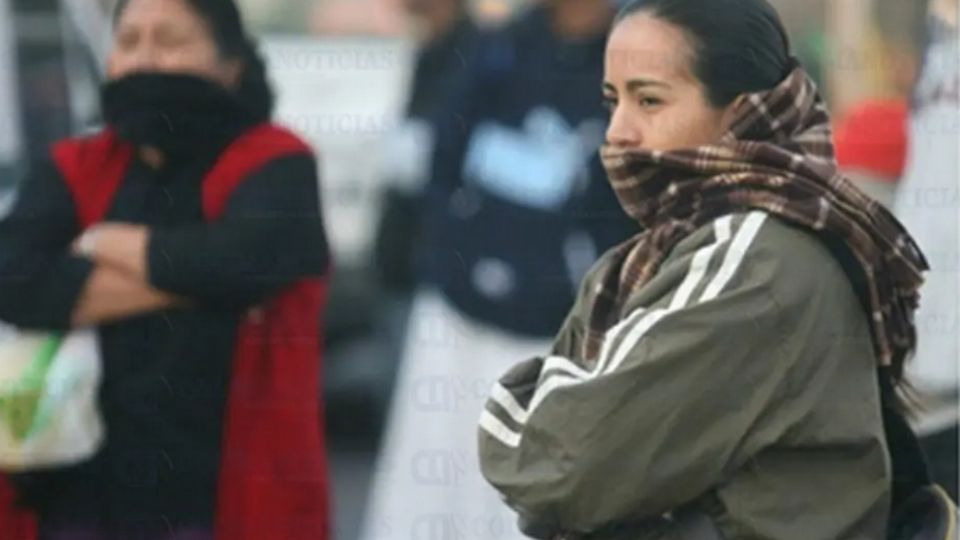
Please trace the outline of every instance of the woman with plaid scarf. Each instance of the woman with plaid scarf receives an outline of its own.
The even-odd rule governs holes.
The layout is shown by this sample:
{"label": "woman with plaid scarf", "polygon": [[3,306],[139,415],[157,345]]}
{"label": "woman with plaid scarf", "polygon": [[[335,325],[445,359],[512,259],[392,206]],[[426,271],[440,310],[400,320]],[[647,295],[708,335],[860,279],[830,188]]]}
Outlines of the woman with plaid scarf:
{"label": "woman with plaid scarf", "polygon": [[590,273],[550,352],[514,366],[495,386],[480,421],[480,455],[484,474],[520,516],[520,528],[533,537],[635,540],[702,538],[801,540],[886,538],[889,518],[906,477],[886,421],[903,418],[894,412],[904,363],[916,344],[913,317],[926,260],[895,218],[836,172],[828,113],[813,81],[790,55],[786,34],[776,12],[765,0],[634,0],[621,11],[607,43],[603,91],[611,113],[602,159],[624,210],[638,223],[636,236],[605,254]]}

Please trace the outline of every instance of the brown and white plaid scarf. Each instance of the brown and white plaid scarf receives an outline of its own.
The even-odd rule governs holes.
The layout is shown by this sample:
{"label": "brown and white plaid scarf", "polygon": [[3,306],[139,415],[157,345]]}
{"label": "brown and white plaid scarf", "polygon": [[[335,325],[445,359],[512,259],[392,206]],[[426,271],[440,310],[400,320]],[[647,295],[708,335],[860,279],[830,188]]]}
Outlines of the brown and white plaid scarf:
{"label": "brown and white plaid scarf", "polygon": [[924,255],[900,223],[886,210],[837,173],[833,152],[829,115],[815,85],[799,65],[773,90],[748,95],[735,112],[736,121],[718,144],[670,152],[623,150],[606,145],[600,152],[613,188],[626,212],[642,225],[643,232],[616,248],[613,262],[602,279],[602,287],[590,301],[589,329],[584,345],[585,360],[596,360],[604,333],[625,315],[623,306],[630,295],[652,278],[672,248],[687,234],[725,214],[752,209],[764,211],[788,222],[842,241],[860,264],[866,278],[876,351],[881,365],[900,364],[914,348],[916,339],[913,317],[924,270],[928,269]]}

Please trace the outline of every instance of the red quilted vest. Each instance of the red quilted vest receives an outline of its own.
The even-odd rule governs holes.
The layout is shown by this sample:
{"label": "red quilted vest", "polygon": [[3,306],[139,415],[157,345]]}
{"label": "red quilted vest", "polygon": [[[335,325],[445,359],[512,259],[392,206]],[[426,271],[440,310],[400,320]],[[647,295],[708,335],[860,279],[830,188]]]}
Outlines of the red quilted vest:
{"label": "red quilted vest", "polygon": [[[321,333],[319,317],[325,302],[327,277],[299,280],[261,307],[251,310],[239,328],[226,410],[215,527],[215,540],[325,540],[329,538],[328,471],[324,437],[323,410],[320,398]],[[133,157],[133,147],[118,140],[112,130],[88,138],[67,140],[54,146],[52,154],[74,197],[80,223],[83,229],[104,217]],[[247,131],[226,149],[203,181],[202,192],[205,219],[215,221],[222,215],[231,192],[248,175],[271,160],[288,155],[310,153],[308,146],[293,134],[273,124],[262,124]],[[33,515],[12,508],[12,492],[0,476],[0,538],[7,540],[36,540],[37,528]]]}

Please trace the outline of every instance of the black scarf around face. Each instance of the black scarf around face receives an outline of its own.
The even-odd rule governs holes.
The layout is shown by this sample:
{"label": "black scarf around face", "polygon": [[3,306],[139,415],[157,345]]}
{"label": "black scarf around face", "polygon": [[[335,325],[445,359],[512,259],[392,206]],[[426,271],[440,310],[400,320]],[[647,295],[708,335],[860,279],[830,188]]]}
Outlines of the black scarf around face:
{"label": "black scarf around face", "polygon": [[219,84],[195,75],[158,73],[137,73],[106,83],[101,90],[101,103],[105,121],[116,130],[120,138],[135,145],[152,146],[168,154],[194,151],[228,141],[250,126],[267,119],[258,118],[244,105],[237,95]]}

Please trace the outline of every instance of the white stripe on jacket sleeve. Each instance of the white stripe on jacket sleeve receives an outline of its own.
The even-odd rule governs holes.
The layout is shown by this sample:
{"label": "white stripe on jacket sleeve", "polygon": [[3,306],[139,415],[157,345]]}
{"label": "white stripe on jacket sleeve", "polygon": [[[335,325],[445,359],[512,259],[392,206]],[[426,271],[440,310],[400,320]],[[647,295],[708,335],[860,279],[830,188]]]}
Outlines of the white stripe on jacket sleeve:
{"label": "white stripe on jacket sleeve", "polygon": [[640,307],[606,333],[599,361],[592,371],[585,370],[569,359],[551,356],[542,364],[541,375],[546,374],[549,369],[555,371],[549,376],[541,378],[527,409],[522,406],[508,388],[499,383],[495,384],[490,398],[519,426],[519,432],[509,427],[490,410],[484,410],[480,420],[481,429],[508,447],[517,448],[522,441],[522,431],[530,417],[543,402],[557,389],[584,383],[601,376],[614,373],[637,345],[665,316],[688,307],[692,294],[706,277],[710,262],[719,248],[725,244],[730,243],[719,269],[694,305],[715,299],[729,283],[742,263],[749,248],[766,219],[766,213],[755,211],[748,214],[738,228],[731,242],[732,216],[726,216],[714,222],[714,242],[701,248],[695,253],[685,278],[674,294],[668,307],[648,311]]}

